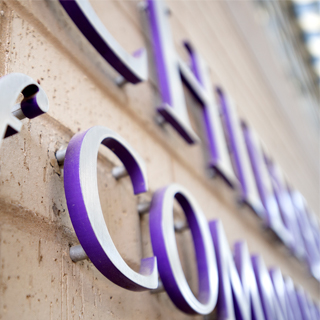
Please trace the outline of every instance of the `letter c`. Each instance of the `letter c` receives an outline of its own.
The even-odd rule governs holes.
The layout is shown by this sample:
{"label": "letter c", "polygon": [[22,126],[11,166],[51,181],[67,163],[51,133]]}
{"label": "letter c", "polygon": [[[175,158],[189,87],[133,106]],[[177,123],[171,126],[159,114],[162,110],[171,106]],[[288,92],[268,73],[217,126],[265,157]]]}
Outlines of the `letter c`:
{"label": "letter c", "polygon": [[155,257],[147,258],[142,260],[139,273],[131,269],[125,262],[116,248],[113,242],[104,219],[98,192],[97,175],[97,157],[100,144],[104,145],[111,150],[123,163],[130,176],[135,194],[147,191],[147,182],[144,163],[140,157],[126,141],[116,133],[109,129],[101,126],[95,126],[84,132],[76,134],[71,140],[67,148],[64,164],[64,183],[66,200],[71,220],[78,238],[87,255],[98,270],[111,281],[124,288],[133,291],[141,291],[151,289],[155,289],[158,285],[158,278],[157,261]]}

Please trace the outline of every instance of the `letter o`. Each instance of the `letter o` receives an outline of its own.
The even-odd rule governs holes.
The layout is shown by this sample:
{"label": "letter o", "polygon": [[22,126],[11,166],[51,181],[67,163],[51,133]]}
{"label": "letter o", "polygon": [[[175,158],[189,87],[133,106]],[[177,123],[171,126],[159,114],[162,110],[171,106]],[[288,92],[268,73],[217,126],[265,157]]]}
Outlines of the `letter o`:
{"label": "letter o", "polygon": [[64,164],[64,183],[66,199],[69,212],[72,223],[78,238],[83,248],[90,259],[97,269],[111,281],[120,286],[126,289],[134,291],[139,291],[157,288],[158,282],[157,261],[155,257],[148,258],[141,260],[140,272],[138,273],[133,270],[126,264],[113,243],[103,216],[98,192],[97,173],[97,157],[100,144],[102,144],[109,148],[123,163],[130,176],[133,186],[135,194],[147,191],[147,182],[144,164],[142,160],[139,156],[123,138],[111,130],[101,126],[95,126],[84,132],[76,134],[70,141],[66,153]]}
{"label": "letter o", "polygon": [[[159,273],[165,289],[173,302],[181,311],[191,314],[209,314],[214,308],[217,302],[218,290],[218,277],[215,253],[207,221],[200,207],[190,193],[180,185],[176,184],[172,184],[167,187],[157,190],[153,196],[150,212],[150,231],[153,250],[157,258]],[[174,230],[173,211],[174,197],[179,202],[185,214],[192,233],[197,263],[199,283],[199,287],[198,300],[193,294],[186,280],[179,257]]]}

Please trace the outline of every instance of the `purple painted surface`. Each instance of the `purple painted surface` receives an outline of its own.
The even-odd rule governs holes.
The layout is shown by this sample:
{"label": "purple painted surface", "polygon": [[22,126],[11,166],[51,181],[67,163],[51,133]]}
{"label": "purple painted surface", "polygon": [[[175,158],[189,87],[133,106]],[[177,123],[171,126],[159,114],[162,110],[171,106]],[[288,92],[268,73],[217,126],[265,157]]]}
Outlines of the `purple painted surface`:
{"label": "purple painted surface", "polygon": [[215,170],[231,187],[236,188],[239,183],[234,173],[228,153],[220,119],[218,108],[216,104],[211,83],[209,70],[203,59],[197,54],[190,44],[186,42],[185,45],[190,55],[191,63],[191,69],[179,58],[175,50],[168,19],[166,11],[167,8],[163,0],[148,0],[148,13],[151,27],[153,48],[162,103],[157,109],[164,119],[171,124],[178,133],[189,143],[194,143],[199,140],[194,132],[190,123],[182,86],[181,78],[191,92],[198,101],[203,110],[204,128],[207,140],[209,159],[208,163],[209,167]]}
{"label": "purple painted surface", "polygon": [[320,254],[320,226],[319,221],[316,216],[315,213],[311,212],[309,214],[310,225],[313,233],[313,235],[315,239],[316,246]]}
{"label": "purple painted surface", "polygon": [[226,240],[222,225],[220,220],[216,220],[214,221],[210,221],[209,224],[210,230],[216,253],[218,269],[219,279],[219,292],[217,308],[218,319],[221,320],[233,319],[236,314],[237,319],[241,320],[245,319],[240,312],[239,308],[237,308],[238,304],[236,300],[237,296],[235,294],[234,287],[234,283],[231,275],[230,264],[234,262],[230,260],[232,256]]}
{"label": "purple painted surface", "polygon": [[209,223],[212,238],[215,248],[219,273],[219,292],[217,312],[219,320],[227,320],[231,319],[246,320],[264,320],[264,316],[261,303],[259,296],[258,289],[247,246],[244,242],[239,242],[235,244],[235,249],[234,258],[230,249],[222,224],[220,220],[216,220]]}
{"label": "purple painted surface", "polygon": [[175,278],[170,266],[169,260],[164,242],[164,231],[161,227],[162,221],[162,208],[163,198],[165,194],[166,188],[162,188],[164,189],[157,190],[153,196],[151,205],[149,222],[150,224],[150,231],[153,250],[158,260],[158,267],[161,279],[166,290],[171,299],[173,300],[177,307],[186,312],[190,311],[189,306],[185,307],[185,302],[182,294],[179,289]]}
{"label": "purple painted surface", "polygon": [[[213,91],[213,86],[209,88],[205,87],[204,71],[199,60],[200,58],[197,53],[193,47],[190,43],[186,41],[185,46],[189,54],[190,58],[190,66],[193,73],[195,77],[198,81],[200,86],[199,86],[197,91],[193,85],[183,73],[181,73],[182,79],[185,84],[194,96],[203,107],[203,114],[207,138],[209,143],[210,163],[214,168],[221,158],[217,144],[216,137],[214,133],[214,129],[209,119],[208,109],[211,107],[206,105],[209,103],[208,99],[202,99],[206,94],[210,96],[210,92],[206,92],[206,90]],[[200,96],[198,93],[199,87],[203,90],[202,94]],[[207,65],[207,72],[209,72]]]}
{"label": "purple painted surface", "polygon": [[257,187],[263,204],[267,214],[265,217],[265,222],[267,226],[271,228],[281,241],[286,245],[290,247],[293,240],[292,237],[294,236],[290,233],[290,229],[287,229],[283,222],[280,212],[278,204],[275,197],[266,163],[260,143],[256,140],[253,132],[243,123],[243,133],[245,138],[246,144],[255,178]]}
{"label": "purple painted surface", "polygon": [[134,194],[142,193],[147,191],[147,182],[144,177],[142,172],[134,158],[131,154],[122,144],[117,141],[113,139],[105,139],[102,143],[112,151],[121,161],[125,167],[130,177],[133,186]]}
{"label": "purple painted surface", "polygon": [[290,194],[295,211],[297,217],[300,230],[304,243],[305,249],[307,253],[306,258],[311,274],[320,282],[320,253],[314,233],[310,224],[309,216],[305,201],[302,195],[298,191],[290,190]]}
{"label": "purple painted surface", "polygon": [[229,146],[229,153],[233,160],[233,163],[236,175],[240,183],[240,202],[248,204],[251,209],[261,218],[264,219],[266,214],[265,210],[263,206],[256,187],[252,170],[244,139],[240,125],[240,119],[238,119],[235,108],[227,95],[223,91],[221,88],[217,88],[217,93],[219,100],[220,108]]}
{"label": "purple painted surface", "polygon": [[23,90],[22,93],[25,97],[22,101],[21,104],[21,109],[23,113],[27,118],[32,119],[36,117],[45,113],[47,111],[44,111],[42,106],[43,102],[41,98],[40,96],[39,98],[39,88],[34,85],[31,85]]}
{"label": "purple painted surface", "polygon": [[281,272],[279,268],[273,268],[269,270],[270,277],[272,281],[276,298],[279,304],[284,319],[289,320],[294,320],[294,317],[290,303],[288,294],[287,292],[285,283]]}
{"label": "purple painted surface", "polygon": [[282,178],[278,167],[269,159],[265,157],[273,188],[274,194],[276,198],[280,211],[283,221],[288,232],[292,235],[290,243],[288,245],[290,249],[299,259],[303,259],[306,253],[304,248],[303,241],[298,224],[296,213],[294,209],[288,189],[286,184]]}
{"label": "purple painted surface", "polygon": [[230,142],[231,153],[233,157],[235,169],[238,178],[240,182],[242,194],[242,199],[244,202],[248,195],[248,188],[243,169],[243,167],[241,164],[241,158],[240,153],[239,146],[236,142],[236,137],[235,139],[236,134],[232,125],[231,115],[227,103],[226,98],[221,88],[217,88],[217,93],[220,100],[220,104],[225,124],[226,130],[228,134],[229,144]]}
{"label": "purple painted surface", "polygon": [[297,297],[296,290],[294,286],[293,282],[291,278],[286,278],[285,281],[285,287],[288,298],[288,300],[290,308],[292,311],[293,316],[292,320],[303,320],[302,314],[300,309]]}
{"label": "purple painted surface", "polygon": [[[151,240],[154,253],[157,257],[159,273],[163,284],[166,291],[175,305],[182,311],[186,313],[192,314],[196,313],[187,300],[183,291],[179,286],[177,277],[181,278],[181,275],[175,275],[169,259],[165,238],[167,232],[163,223],[163,211],[164,199],[166,192],[169,187],[165,187],[156,191],[153,196],[150,211],[150,216],[149,220],[150,228]],[[208,276],[212,272],[208,267],[205,246],[203,236],[194,212],[187,198],[180,193],[176,193],[175,197],[181,206],[185,214],[192,233],[197,264],[199,284],[198,295],[198,302],[205,304],[210,300],[212,300],[211,284],[212,278]],[[172,246],[176,246],[176,243],[172,243]],[[171,227],[174,228],[173,224]]]}
{"label": "purple painted surface", "polygon": [[266,267],[262,258],[258,255],[254,255],[251,259],[256,279],[258,285],[259,293],[263,308],[264,314],[266,320],[284,320],[277,298],[276,298],[272,282],[268,271]]}
{"label": "purple painted surface", "polygon": [[309,300],[309,308],[311,315],[312,320],[319,320],[317,307],[316,306],[314,302],[310,299]]}
{"label": "purple painted surface", "polygon": [[[21,73],[10,73],[0,78],[0,147],[2,143],[2,139],[17,133],[21,130],[22,124],[20,120],[24,116],[30,119],[32,119],[47,112],[49,108],[48,98],[43,90],[33,79],[26,75]],[[15,103],[22,92],[24,98],[20,104]]]}
{"label": "purple painted surface", "polygon": [[213,169],[233,188],[237,188],[239,183],[232,166],[230,156],[228,152],[226,138],[223,130],[222,121],[220,115],[219,108],[216,102],[210,77],[210,71],[208,66],[203,59],[193,47],[187,40],[184,44],[190,56],[190,65],[191,69],[180,60],[180,73],[184,83],[198,102],[202,108],[207,145],[209,157],[208,166]]}
{"label": "purple painted surface", "polygon": [[251,320],[263,320],[265,319],[261,302],[258,290],[257,282],[256,280],[247,245],[244,241],[237,241],[234,246],[234,258],[237,269],[239,273],[240,277],[246,296],[249,296],[251,307]]}
{"label": "purple painted surface", "polygon": [[302,314],[303,320],[316,320],[312,318],[312,315],[309,304],[308,299],[305,292],[302,288],[300,288],[296,290],[297,299],[301,314]]}
{"label": "purple painted surface", "polygon": [[134,84],[147,80],[147,58],[145,49],[139,49],[134,53],[132,57],[128,56],[116,41],[108,34],[104,37],[101,31],[96,28],[93,22],[98,24],[97,17],[93,17],[95,21],[91,21],[82,9],[77,0],[59,0],[62,6],[79,29],[87,39],[106,61],[128,81]]}
{"label": "purple painted surface", "polygon": [[254,174],[257,186],[262,202],[267,213],[266,217],[267,219],[267,225],[269,226],[271,225],[271,221],[270,212],[268,211],[270,202],[267,193],[265,189],[263,177],[261,172],[260,169],[256,146],[253,143],[249,130],[247,126],[243,126],[243,131],[247,147],[250,160]]}
{"label": "purple painted surface", "polygon": [[217,261],[219,278],[219,294],[218,298],[217,309],[218,319],[227,319],[232,317],[228,311],[228,302],[227,298],[228,293],[231,294],[231,287],[226,282],[225,276],[224,278],[224,272],[227,270],[222,270],[221,251],[219,244],[219,238],[218,229],[220,221],[216,220],[209,223],[210,230],[214,245],[215,248]]}
{"label": "purple painted surface", "polygon": [[166,8],[164,2],[159,0],[148,0],[148,13],[152,36],[152,42],[155,62],[157,70],[158,83],[160,88],[162,103],[156,110],[164,117],[167,122],[171,124],[174,128],[188,143],[192,144],[199,141],[199,139],[192,129],[189,119],[184,98],[182,85],[179,73],[178,61],[174,46],[166,12]]}
{"label": "purple painted surface", "polygon": [[[94,230],[90,222],[82,191],[80,179],[80,154],[83,140],[90,129],[84,132],[76,134],[70,141],[66,153],[64,165],[64,183],[66,199],[69,212],[72,223],[80,243],[88,256],[97,269],[110,280],[116,284],[126,289],[134,291],[145,290],[129,279],[122,273],[121,273],[105,253],[98,240]],[[138,165],[134,161],[128,151],[116,141],[109,139],[105,139],[102,143],[112,150],[120,159],[124,164],[132,180],[135,193],[146,191],[146,185]],[[146,273],[146,268],[150,271],[153,267],[155,262],[154,258],[148,258],[142,261],[141,271]]]}

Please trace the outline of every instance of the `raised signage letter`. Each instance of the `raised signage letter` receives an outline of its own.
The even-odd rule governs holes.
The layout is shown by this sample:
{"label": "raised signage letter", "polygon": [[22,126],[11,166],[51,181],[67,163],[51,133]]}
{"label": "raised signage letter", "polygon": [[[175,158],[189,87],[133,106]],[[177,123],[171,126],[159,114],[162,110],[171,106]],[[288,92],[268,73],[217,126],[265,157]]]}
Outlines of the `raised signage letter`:
{"label": "raised signage letter", "polygon": [[292,279],[288,277],[288,278],[285,279],[285,288],[288,296],[289,304],[289,308],[292,310],[293,318],[291,319],[296,320],[303,320],[302,314],[300,309],[296,292]]}
{"label": "raised signage letter", "polygon": [[273,189],[281,214],[284,224],[287,229],[291,235],[291,240],[288,244],[291,251],[295,254],[297,258],[301,259],[305,258],[306,254],[296,215],[289,192],[288,188],[286,184],[282,173],[279,167],[268,159],[266,159],[268,169]]}
{"label": "raised signage letter", "polygon": [[[32,119],[48,111],[49,107],[47,96],[41,87],[28,76],[20,73],[12,73],[0,78],[0,147],[3,139],[21,131],[22,124],[20,120],[26,117]],[[21,92],[24,96],[24,98],[20,104],[15,103]]]}
{"label": "raised signage letter", "polygon": [[209,223],[210,229],[216,252],[219,275],[219,290],[218,307],[217,311],[219,320],[232,320],[236,319],[243,320],[250,320],[252,314],[252,319],[257,320],[264,320],[262,306],[259,297],[258,289],[249,254],[247,246],[244,242],[238,242],[235,246],[235,263],[231,253],[221,221],[217,220]]}
{"label": "raised signage letter", "polygon": [[184,44],[190,55],[191,65],[191,69],[181,60],[175,51],[166,11],[166,7],[163,1],[153,0],[148,0],[148,4],[153,40],[154,53],[158,74],[159,83],[163,104],[157,110],[190,144],[198,140],[191,127],[189,120],[180,77],[200,104],[203,110],[205,132],[207,139],[209,158],[209,166],[224,178],[227,183],[233,187],[237,187],[238,181],[233,170],[227,147],[217,104],[216,103],[210,79],[209,69],[203,59],[192,47],[188,42]]}
{"label": "raised signage letter", "polygon": [[191,144],[199,141],[199,139],[192,129],[188,115],[181,81],[179,71],[178,57],[175,51],[172,37],[168,21],[167,9],[164,2],[161,0],[147,0],[150,20],[155,61],[156,62],[158,78],[162,99],[162,105],[157,108],[157,110],[180,134],[187,142]]}
{"label": "raised signage letter", "polygon": [[91,6],[88,0],[58,0],[82,33],[93,46],[110,65],[122,75],[124,79],[134,84],[147,80],[148,75],[147,62],[147,54],[145,49],[141,49],[137,51],[132,55],[128,54],[111,35],[100,20]]}
{"label": "raised signage letter", "polygon": [[210,79],[209,69],[202,57],[195,51],[189,43],[184,43],[190,55],[191,70],[180,58],[179,61],[180,72],[184,82],[194,96],[199,102],[202,107],[207,139],[209,156],[209,166],[222,176],[232,187],[237,188],[239,183],[233,169],[230,156],[228,152],[226,138],[223,131],[223,128],[218,105],[215,99],[212,85]]}
{"label": "raised signage letter", "polygon": [[[207,221],[201,209],[189,192],[179,185],[173,184],[156,191],[153,195],[150,212],[150,231],[153,250],[158,260],[159,273],[165,289],[173,302],[179,309],[187,313],[192,314],[196,313],[205,315],[213,311],[217,301],[218,289],[218,275],[215,254]],[[174,198],[178,201],[185,213],[193,238],[198,270],[198,281],[199,285],[198,300],[193,294],[188,284],[182,268],[175,239],[173,215],[173,210]]]}
{"label": "raised signage letter", "polygon": [[255,184],[253,172],[250,163],[249,156],[246,149],[245,143],[240,124],[240,121],[237,115],[236,109],[234,104],[230,97],[225,94],[221,89],[217,89],[220,101],[221,110],[222,116],[230,147],[230,151],[237,176],[240,182],[241,191],[240,197],[240,201],[249,205],[259,217],[263,219],[265,215],[265,211],[261,202],[256,185]]}
{"label": "raised signage letter", "polygon": [[294,320],[294,317],[293,310],[291,307],[288,294],[287,292],[285,283],[281,272],[279,268],[274,268],[270,270],[270,276],[273,283],[275,294],[277,298],[284,317],[284,319],[290,320]]}
{"label": "raised signage letter", "polygon": [[307,261],[311,274],[320,282],[320,253],[314,233],[310,224],[309,215],[307,211],[305,201],[302,195],[297,191],[292,191],[291,194],[292,201],[295,208],[296,213],[298,220],[301,234],[302,234],[307,255]]}
{"label": "raised signage letter", "polygon": [[122,258],[116,248],[112,240],[103,216],[99,198],[97,179],[97,157],[100,144],[103,144],[115,153],[123,163],[130,176],[135,194],[147,191],[147,183],[144,163],[139,156],[122,137],[106,127],[96,126],[84,132],[76,134],[71,140],[67,148],[64,164],[64,182],[67,204],[72,223],[78,238],[87,255],[98,270],[110,280],[121,287],[134,291],[139,291],[157,288],[158,282],[157,261],[155,257],[148,258],[141,260],[140,273],[136,272],[129,267]]}
{"label": "raised signage letter", "polygon": [[275,294],[274,288],[268,271],[264,263],[263,259],[259,256],[253,256],[251,258],[254,271],[259,290],[259,293],[262,304],[265,317],[266,320],[285,320],[280,308],[279,302]]}
{"label": "raised signage letter", "polygon": [[313,313],[310,307],[310,299],[307,295],[302,287],[299,287],[296,291],[298,303],[299,306],[302,314],[303,320],[316,320],[316,318],[313,318]]}
{"label": "raised signage letter", "polygon": [[251,163],[255,178],[257,187],[263,204],[267,214],[265,218],[265,222],[269,228],[270,227],[286,246],[290,247],[293,241],[292,238],[293,236],[290,232],[286,227],[283,222],[280,212],[274,193],[271,182],[261,145],[255,133],[246,126],[243,126],[243,132],[247,146],[248,152],[250,157]]}

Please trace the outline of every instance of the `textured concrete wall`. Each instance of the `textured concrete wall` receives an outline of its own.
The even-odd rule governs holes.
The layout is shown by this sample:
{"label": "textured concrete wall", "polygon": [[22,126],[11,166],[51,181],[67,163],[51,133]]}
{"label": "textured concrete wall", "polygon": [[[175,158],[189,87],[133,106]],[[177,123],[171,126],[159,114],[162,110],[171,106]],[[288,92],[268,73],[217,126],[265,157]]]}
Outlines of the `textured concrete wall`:
{"label": "textured concrete wall", "polygon": [[[68,215],[63,186],[63,173],[55,159],[54,152],[62,145],[66,145],[74,134],[95,125],[107,126],[125,138],[146,162],[150,189],[148,193],[137,197],[133,196],[129,177],[117,182],[111,177],[111,169],[117,161],[111,153],[101,150],[98,160],[99,193],[107,224],[118,250],[130,266],[137,270],[140,258],[152,255],[148,225],[148,216],[139,219],[135,208],[140,199],[149,200],[156,189],[176,181],[188,188],[203,208],[208,220],[218,218],[222,220],[230,245],[240,239],[246,240],[251,253],[261,253],[267,265],[280,267],[284,275],[291,276],[296,284],[301,284],[315,299],[319,293],[317,284],[308,273],[305,266],[290,255],[287,250],[262,229],[258,219],[246,208],[239,208],[235,202],[236,195],[219,179],[209,180],[204,169],[205,159],[205,144],[189,147],[170,127],[160,128],[154,122],[154,107],[159,100],[159,95],[152,58],[147,24],[144,13],[137,11],[137,1],[97,1],[92,3],[107,28],[127,51],[132,51],[144,45],[149,49],[150,81],[134,86],[129,84],[120,90],[112,81],[116,74],[90,46],[56,2],[46,1],[2,1],[0,5],[0,76],[12,72],[22,72],[39,81],[49,97],[50,107],[49,113],[33,120],[24,120],[21,133],[4,140],[0,152],[0,319],[183,319],[187,316],[176,309],[166,294],[134,293],[121,289],[102,276],[89,261],[74,263],[68,258],[69,246],[78,243]],[[279,109],[278,103],[239,30],[227,4],[223,2],[178,2],[168,2],[172,12],[172,29],[178,53],[185,57],[180,41],[186,38],[193,42],[207,61],[212,71],[212,82],[223,86],[236,100],[239,113],[256,130],[271,154],[283,169],[286,175],[304,195],[314,210],[319,208],[318,169],[295,138],[295,132]],[[194,290],[197,286],[196,269],[190,235],[187,231],[177,237],[180,255],[188,281]],[[199,111],[196,102],[187,94],[187,100],[196,130],[202,135]],[[252,3],[242,4],[253,17]],[[312,135],[306,127],[301,128],[296,122],[296,131],[304,130]],[[290,102],[295,109],[293,88]],[[309,149],[316,148],[311,140],[307,143]],[[252,28],[259,28],[252,20]]]}

